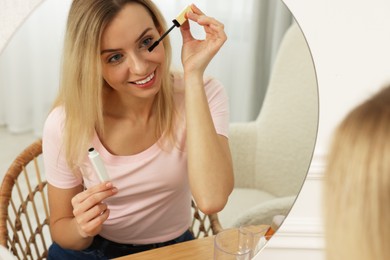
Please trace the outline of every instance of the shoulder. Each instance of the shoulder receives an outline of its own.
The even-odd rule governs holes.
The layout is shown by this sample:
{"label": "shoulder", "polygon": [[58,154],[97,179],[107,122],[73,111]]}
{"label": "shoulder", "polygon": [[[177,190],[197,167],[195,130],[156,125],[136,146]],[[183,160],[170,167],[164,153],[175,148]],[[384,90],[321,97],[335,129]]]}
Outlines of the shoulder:
{"label": "shoulder", "polygon": [[65,119],[65,111],[63,106],[60,106],[53,108],[50,112],[47,118],[46,117],[45,125],[50,125],[54,124],[56,125],[61,124],[59,125],[63,124],[63,123]]}
{"label": "shoulder", "polygon": [[63,106],[58,106],[54,108],[50,111],[50,112],[47,118],[47,120],[64,120],[65,118],[65,111]]}
{"label": "shoulder", "polygon": [[44,125],[44,136],[50,135],[50,136],[54,133],[58,133],[63,131],[64,124],[65,118],[65,111],[63,107],[59,106],[60,107],[55,107],[49,114],[46,119]]}

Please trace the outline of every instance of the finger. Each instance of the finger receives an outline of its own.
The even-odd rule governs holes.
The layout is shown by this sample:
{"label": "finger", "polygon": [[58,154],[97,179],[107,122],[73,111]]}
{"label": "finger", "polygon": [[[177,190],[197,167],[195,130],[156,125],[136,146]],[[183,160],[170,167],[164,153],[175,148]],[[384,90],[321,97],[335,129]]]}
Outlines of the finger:
{"label": "finger", "polygon": [[204,15],[204,14],[195,4],[191,4],[191,9],[194,13]]}
{"label": "finger", "polygon": [[112,183],[110,182],[104,182],[92,187],[91,187],[84,191],[76,195],[72,200],[72,205],[81,203],[82,202],[88,198],[93,194],[98,193],[103,191],[112,189],[114,188]]}
{"label": "finger", "polygon": [[94,204],[93,206],[89,207],[84,204],[81,204],[77,207],[73,209],[73,214],[76,218],[78,223],[80,223],[87,222],[103,212],[103,211],[107,209],[107,207],[105,203],[99,202],[101,203]]}
{"label": "finger", "polygon": [[227,40],[227,36],[223,28],[223,24],[222,27],[218,25],[211,24],[209,27],[210,29],[214,31],[217,36],[217,38],[221,39],[221,40],[225,41]]}
{"label": "finger", "polygon": [[78,210],[74,210],[74,214],[77,222],[79,225],[82,225],[89,222],[93,219],[104,213],[107,209],[107,204],[103,203],[99,203],[86,211],[82,211],[78,212]]}
{"label": "finger", "polygon": [[180,26],[181,36],[182,34],[183,43],[194,40],[194,38],[191,32],[190,28],[190,24],[188,20]]}
{"label": "finger", "polygon": [[100,214],[88,222],[84,223],[81,225],[80,226],[80,230],[81,228],[82,232],[90,236],[94,236],[100,232],[102,224],[108,219],[110,212],[110,210],[108,209],[101,214]]}
{"label": "finger", "polygon": [[104,200],[112,196],[117,193],[117,189],[115,188],[114,188],[110,190],[100,191],[102,192],[92,194],[91,196],[86,199],[81,203],[77,204],[75,208],[74,206],[74,214],[82,214],[82,213],[87,211],[96,205],[100,204]]}
{"label": "finger", "polygon": [[189,19],[197,23],[202,26],[214,25],[219,27],[223,29],[224,27],[224,25],[216,19],[215,18],[203,15],[200,15],[192,13],[188,13],[188,19]]}
{"label": "finger", "polygon": [[200,15],[192,13],[188,13],[188,19],[195,22],[199,25],[203,27],[206,33],[211,34],[224,34],[224,25],[220,22],[214,18],[202,15]]}
{"label": "finger", "polygon": [[211,24],[207,25],[204,25],[203,27],[206,34],[206,40],[210,40],[214,41],[215,40],[219,42],[223,43],[227,40],[227,36],[224,30],[224,29],[223,25],[215,24]]}
{"label": "finger", "polygon": [[96,217],[89,222],[88,224],[92,226],[93,227],[100,227],[108,218],[110,214],[110,210],[108,209],[107,209],[104,211]]}
{"label": "finger", "polygon": [[213,18],[205,17],[206,18],[202,21],[201,19],[199,22],[200,25],[202,25],[206,33],[206,38],[215,38],[222,39],[224,42],[227,38],[224,28],[224,25]]}
{"label": "finger", "polygon": [[212,19],[213,21],[213,23],[217,23],[222,24],[219,21],[214,18],[209,17],[205,15],[206,14],[202,12],[195,4],[191,4],[191,8],[192,12],[187,12],[186,15],[187,18],[194,17],[192,18],[197,17],[205,17],[205,18],[207,17]]}

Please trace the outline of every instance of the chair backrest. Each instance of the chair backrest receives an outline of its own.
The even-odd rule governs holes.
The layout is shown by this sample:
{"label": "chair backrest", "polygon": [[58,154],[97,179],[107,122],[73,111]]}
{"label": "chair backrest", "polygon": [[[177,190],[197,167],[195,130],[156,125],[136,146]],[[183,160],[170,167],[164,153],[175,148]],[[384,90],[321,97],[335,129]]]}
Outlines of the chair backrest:
{"label": "chair backrest", "polygon": [[192,223],[190,230],[196,239],[197,238],[207,237],[211,235],[215,235],[218,233],[223,230],[223,229],[219,221],[218,214],[205,215],[200,211],[193,200],[192,201],[192,216],[193,214]]}
{"label": "chair backrest", "polygon": [[[39,139],[26,148],[13,162],[6,173],[3,179],[0,190],[0,244],[8,249],[19,259],[30,259],[35,260],[46,259],[48,246],[52,243],[49,228],[49,212],[47,200],[47,183],[44,177],[42,158],[42,141]],[[190,229],[195,238],[199,238],[217,234],[222,228],[219,222],[217,214],[207,215],[203,214],[192,200],[192,209],[193,217]]]}
{"label": "chair backrest", "polygon": [[13,162],[6,173],[3,179],[0,190],[0,244],[10,249],[13,254],[19,259],[45,259],[47,255],[47,249],[51,242],[49,227],[49,214],[46,189],[47,185],[41,170],[42,166],[42,162],[40,156],[42,152],[42,145],[41,140],[37,140],[23,151]]}
{"label": "chair backrest", "polygon": [[318,122],[318,108],[319,104],[316,74],[310,51],[303,34],[295,22],[287,31],[281,43],[272,71],[268,88],[262,108],[256,121],[257,129],[255,173],[255,186],[276,196],[284,196],[297,195],[306,176],[314,149],[317,134]]}

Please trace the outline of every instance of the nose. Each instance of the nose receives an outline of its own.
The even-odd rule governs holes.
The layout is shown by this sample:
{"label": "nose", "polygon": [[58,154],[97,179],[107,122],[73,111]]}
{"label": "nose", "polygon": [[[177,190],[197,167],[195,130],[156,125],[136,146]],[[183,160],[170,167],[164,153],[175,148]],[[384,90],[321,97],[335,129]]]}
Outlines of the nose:
{"label": "nose", "polygon": [[130,73],[137,75],[144,75],[148,73],[148,66],[149,62],[139,53],[134,53],[130,55],[129,54],[127,64],[128,62],[128,66]]}

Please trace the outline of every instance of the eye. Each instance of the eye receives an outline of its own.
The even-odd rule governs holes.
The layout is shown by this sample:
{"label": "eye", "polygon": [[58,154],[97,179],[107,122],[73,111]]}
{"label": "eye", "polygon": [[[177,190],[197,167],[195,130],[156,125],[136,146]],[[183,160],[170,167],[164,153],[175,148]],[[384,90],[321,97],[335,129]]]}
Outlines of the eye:
{"label": "eye", "polygon": [[110,56],[108,60],[108,63],[115,63],[120,61],[123,56],[122,54],[117,54]]}
{"label": "eye", "polygon": [[145,39],[141,41],[141,47],[147,47],[152,44],[153,40],[153,39],[152,37],[149,37],[145,38]]}

